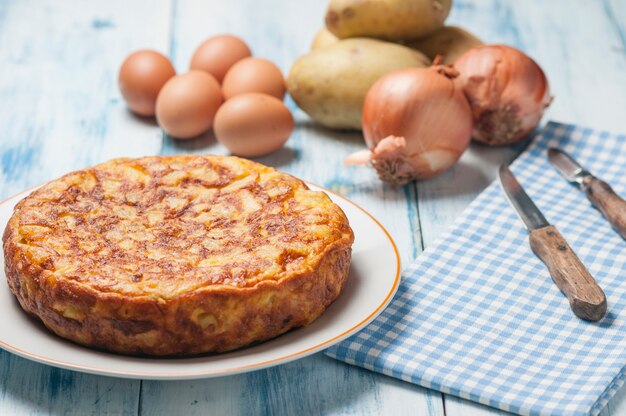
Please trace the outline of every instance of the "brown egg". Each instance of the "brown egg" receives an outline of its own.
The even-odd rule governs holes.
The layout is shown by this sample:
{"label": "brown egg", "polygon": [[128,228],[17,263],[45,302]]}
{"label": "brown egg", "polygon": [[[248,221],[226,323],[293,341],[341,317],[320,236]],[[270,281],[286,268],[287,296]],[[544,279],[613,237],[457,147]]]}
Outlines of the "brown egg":
{"label": "brown egg", "polygon": [[143,116],[153,116],[155,113],[155,103],[160,90],[167,81],[176,74],[173,66],[168,58],[158,52],[150,50],[140,50],[129,55],[123,63],[120,69],[118,77],[118,82],[121,93],[129,108],[134,112]]}
{"label": "brown egg", "polygon": [[173,77],[163,87],[157,98],[156,107],[157,122],[165,132],[176,138],[185,139],[197,136],[211,128],[215,115],[223,100],[219,84],[212,75],[202,71],[190,71],[184,74]]}
{"label": "brown egg", "polygon": [[220,108],[215,118],[214,129],[217,140],[230,150],[233,154],[245,157],[255,157],[264,155],[277,150],[284,144],[294,130],[294,120],[290,112],[281,100],[269,95],[257,93],[244,93],[236,96],[225,102]]}
{"label": "brown egg", "polygon": [[239,61],[227,72],[222,84],[222,91],[224,96],[227,100],[236,95],[244,93],[255,92],[268,94],[282,100],[284,96],[286,87],[283,75],[278,67],[270,61],[265,59],[248,57]]}
{"label": "brown egg", "polygon": [[221,83],[228,70],[238,61],[244,58],[251,56],[251,51],[244,41],[235,36],[229,35],[220,35],[209,38],[205,41],[197,48],[192,57],[190,64],[190,69],[195,70],[202,70],[211,74]]}

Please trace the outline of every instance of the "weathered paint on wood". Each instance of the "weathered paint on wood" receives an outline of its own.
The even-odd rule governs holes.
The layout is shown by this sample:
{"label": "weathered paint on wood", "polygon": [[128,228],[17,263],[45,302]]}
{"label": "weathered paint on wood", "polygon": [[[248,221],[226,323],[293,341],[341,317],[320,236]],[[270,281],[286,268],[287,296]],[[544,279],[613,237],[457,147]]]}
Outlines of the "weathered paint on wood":
{"label": "weathered paint on wood", "polygon": [[[122,107],[117,87],[116,75],[119,64],[129,49],[148,47],[165,50],[169,36],[169,8],[165,2],[162,7],[153,8],[150,1],[133,2],[133,14],[127,14],[128,2],[117,0],[99,3],[42,1],[4,1],[0,3],[0,138],[0,199],[73,170],[117,156],[134,156],[157,152],[160,147],[160,135],[154,128],[136,120]],[[49,414],[101,414],[136,415],[139,404],[141,381],[93,376],[46,366],[0,351],[0,415]]]}
{"label": "weathered paint on wood", "polygon": [[193,415],[216,414],[241,415],[255,414],[272,415],[324,415],[328,414],[351,415],[408,414],[443,415],[440,394],[425,394],[423,389],[388,377],[373,375],[365,371],[355,371],[349,366],[319,354],[308,358],[284,365],[247,374],[217,379],[179,382],[143,382],[142,412],[148,415],[175,414],[178,409],[185,409],[185,414]]}
{"label": "weathered paint on wood", "polygon": [[81,415],[102,414],[135,415],[139,406],[140,382],[135,380],[125,380],[85,374],[51,367],[14,356],[8,352],[0,351],[0,415],[32,415],[71,414]]}
{"label": "weathered paint on wood", "polygon": [[[307,50],[323,19],[326,0],[299,2],[275,0],[203,1],[198,0],[81,2],[23,1],[0,1],[0,132],[0,197],[5,197],[69,171],[114,157],[195,152],[226,153],[211,135],[180,143],[163,136],[153,121],[136,118],[126,111],[116,86],[116,71],[124,56],[132,50],[149,47],[170,54],[178,71],[185,71],[194,48],[207,36],[225,32],[239,34],[251,44],[255,55],[272,59],[286,72],[294,58]],[[486,407],[441,394],[331,360],[320,354],[279,367],[231,377],[181,382],[133,381],[87,375],[55,369],[0,352],[0,414],[385,414],[444,415],[460,415],[501,414]],[[449,21],[477,33],[484,41],[508,43],[522,48],[543,65],[557,97],[546,117],[617,131],[626,131],[622,112],[626,105],[626,3],[620,0],[568,1],[456,0]],[[372,171],[365,168],[344,168],[341,162],[347,154],[364,146],[359,133],[329,131],[315,125],[288,99],[299,126],[283,151],[258,160],[339,192],[365,207],[385,225],[396,240],[405,266],[438,237],[478,193],[494,178],[497,165],[514,157],[524,146],[496,149],[473,145],[454,169],[433,180],[393,190],[380,184]],[[626,415],[626,394],[622,390],[602,414]]]}

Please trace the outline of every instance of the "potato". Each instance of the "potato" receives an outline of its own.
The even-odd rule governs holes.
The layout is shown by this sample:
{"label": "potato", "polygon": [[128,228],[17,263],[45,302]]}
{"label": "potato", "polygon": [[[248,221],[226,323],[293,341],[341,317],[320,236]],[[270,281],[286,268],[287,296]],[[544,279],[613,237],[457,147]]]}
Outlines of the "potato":
{"label": "potato", "polygon": [[442,27],[444,22],[450,11],[452,0],[330,0],[325,19],[327,28],[339,38],[357,37],[361,36],[392,40],[400,40],[413,39],[425,36]]}
{"label": "potato", "polygon": [[472,48],[483,44],[482,41],[472,34],[458,27],[452,26],[446,26],[427,36],[410,41],[404,42],[405,45],[415,49],[427,55],[430,59],[434,59],[438,54],[443,56],[443,64],[453,64],[456,59],[466,51]]}
{"label": "potato", "polygon": [[314,39],[311,46],[311,50],[322,48],[336,43],[339,39],[334,35],[325,27],[324,27],[319,30]]}
{"label": "potato", "polygon": [[421,53],[401,45],[378,40],[362,38],[354,38],[339,41],[332,45],[312,51],[296,60],[291,68],[287,81],[288,90],[297,105],[312,118],[327,127],[345,129],[361,129],[361,111],[366,93],[378,78],[389,72],[406,67],[424,67],[430,65],[430,60]]}

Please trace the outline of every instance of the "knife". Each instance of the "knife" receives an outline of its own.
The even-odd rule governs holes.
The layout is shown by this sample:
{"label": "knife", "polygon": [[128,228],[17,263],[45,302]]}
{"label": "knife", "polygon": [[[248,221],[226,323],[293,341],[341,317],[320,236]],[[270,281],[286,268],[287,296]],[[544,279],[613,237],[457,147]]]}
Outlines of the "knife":
{"label": "knife", "polygon": [[597,178],[586,170],[566,152],[556,148],[551,148],[547,151],[549,160],[559,173],[567,180],[578,185],[585,193],[590,202],[600,211],[622,238],[626,239],[626,201],[616,194],[609,184]]}
{"label": "knife", "polygon": [[506,164],[502,164],[499,170],[499,180],[507,198],[529,231],[529,240],[531,248],[547,267],[552,278],[557,287],[565,294],[575,315],[582,319],[590,321],[598,321],[604,317],[607,309],[607,303],[605,294],[556,228],[548,222],[540,211],[525,192]]}

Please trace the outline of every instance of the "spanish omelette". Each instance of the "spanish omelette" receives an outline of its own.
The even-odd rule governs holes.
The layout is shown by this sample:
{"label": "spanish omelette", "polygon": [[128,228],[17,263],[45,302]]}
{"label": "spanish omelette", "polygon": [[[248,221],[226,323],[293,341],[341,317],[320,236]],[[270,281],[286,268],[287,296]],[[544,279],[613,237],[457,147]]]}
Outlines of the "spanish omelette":
{"label": "spanish omelette", "polygon": [[6,275],[10,289],[24,310],[40,319],[55,334],[86,346],[128,355],[179,356],[228,351],[278,336],[293,328],[310,324],[339,296],[347,279],[354,236],[344,212],[323,193],[311,191],[302,180],[249,160],[222,156],[180,155],[117,159],[66,175],[39,188],[17,204],[3,235]]}

